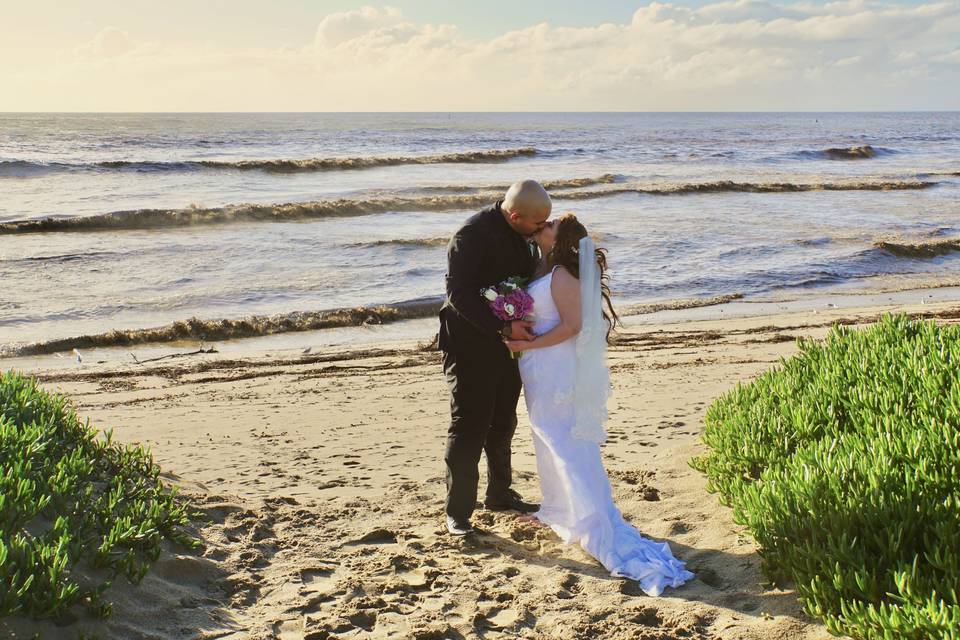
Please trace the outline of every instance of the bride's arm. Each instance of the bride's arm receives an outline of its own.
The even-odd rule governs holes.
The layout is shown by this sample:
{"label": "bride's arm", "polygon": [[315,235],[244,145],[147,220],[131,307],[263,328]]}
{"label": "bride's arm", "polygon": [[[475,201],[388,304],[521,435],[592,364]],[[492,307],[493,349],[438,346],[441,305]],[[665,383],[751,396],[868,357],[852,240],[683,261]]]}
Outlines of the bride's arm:
{"label": "bride's arm", "polygon": [[560,323],[549,331],[531,341],[507,341],[508,346],[515,352],[525,350],[550,347],[560,343],[579,333],[581,326],[580,281],[562,267],[558,267],[553,275],[551,285],[551,294],[560,315]]}

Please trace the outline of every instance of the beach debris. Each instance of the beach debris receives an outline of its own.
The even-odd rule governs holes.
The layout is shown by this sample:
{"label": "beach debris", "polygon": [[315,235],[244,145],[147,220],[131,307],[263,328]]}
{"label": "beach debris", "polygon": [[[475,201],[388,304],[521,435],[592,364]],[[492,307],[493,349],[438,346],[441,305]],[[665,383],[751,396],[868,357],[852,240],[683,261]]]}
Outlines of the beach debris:
{"label": "beach debris", "polygon": [[204,354],[219,353],[213,346],[205,349],[201,346],[201,348],[195,351],[170,354],[162,356],[141,360],[136,357],[136,355],[131,352],[130,354],[136,364],[142,364],[166,359],[182,357],[194,355]]}
{"label": "beach debris", "polygon": [[78,364],[82,364],[82,356],[80,352],[75,348],[73,350],[72,348],[72,353],[76,356],[77,362]]}

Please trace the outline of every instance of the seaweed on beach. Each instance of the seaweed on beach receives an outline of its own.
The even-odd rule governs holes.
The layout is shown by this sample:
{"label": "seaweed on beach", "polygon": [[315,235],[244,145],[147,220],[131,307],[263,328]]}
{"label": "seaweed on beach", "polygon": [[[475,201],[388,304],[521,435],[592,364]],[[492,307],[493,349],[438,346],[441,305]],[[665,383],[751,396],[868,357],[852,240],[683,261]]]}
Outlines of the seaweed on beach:
{"label": "seaweed on beach", "polygon": [[0,356],[13,355],[22,356],[54,353],[76,349],[99,348],[192,340],[204,342],[230,340],[299,331],[309,331],[333,328],[378,325],[409,319],[430,317],[436,315],[442,302],[433,298],[397,304],[318,311],[293,312],[268,316],[250,316],[238,319],[219,319],[207,320],[191,318],[158,327],[127,330],[114,330],[97,334],[76,336],[0,349]]}
{"label": "seaweed on beach", "polygon": [[766,576],[775,583],[793,583],[808,613],[822,618],[832,633],[863,639],[960,638],[960,525],[960,327],[887,316],[872,328],[859,331],[835,326],[824,342],[801,341],[799,354],[717,400],[707,412],[703,439],[710,452],[691,461],[692,466],[706,474],[710,491],[719,493],[721,502],[731,507],[736,521],[747,526],[758,544]]}

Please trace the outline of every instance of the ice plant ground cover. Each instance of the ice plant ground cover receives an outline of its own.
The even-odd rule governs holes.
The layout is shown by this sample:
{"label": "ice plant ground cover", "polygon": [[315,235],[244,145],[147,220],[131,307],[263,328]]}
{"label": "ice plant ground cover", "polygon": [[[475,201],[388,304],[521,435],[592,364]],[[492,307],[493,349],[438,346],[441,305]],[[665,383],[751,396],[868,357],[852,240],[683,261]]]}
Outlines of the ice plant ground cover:
{"label": "ice plant ground cover", "polygon": [[719,493],[722,504],[732,507],[735,521],[748,527],[759,546],[765,574],[775,583],[793,583],[807,611],[823,620],[832,632],[864,639],[960,639],[960,332],[960,328],[888,316],[868,330],[832,329],[824,342],[801,341],[799,354],[718,399],[707,411],[703,439],[710,451],[690,463],[708,477],[708,490]]}
{"label": "ice plant ground cover", "polygon": [[124,446],[112,442],[109,431],[102,435],[79,418],[63,397],[41,391],[33,380],[12,372],[0,373],[0,616],[20,613],[40,618],[61,616],[78,603],[99,617],[109,615],[111,606],[102,596],[111,581],[119,577],[138,582],[158,557],[165,539],[191,548],[198,543],[181,528],[190,521],[191,508],[159,479],[159,470],[149,453],[141,446]]}

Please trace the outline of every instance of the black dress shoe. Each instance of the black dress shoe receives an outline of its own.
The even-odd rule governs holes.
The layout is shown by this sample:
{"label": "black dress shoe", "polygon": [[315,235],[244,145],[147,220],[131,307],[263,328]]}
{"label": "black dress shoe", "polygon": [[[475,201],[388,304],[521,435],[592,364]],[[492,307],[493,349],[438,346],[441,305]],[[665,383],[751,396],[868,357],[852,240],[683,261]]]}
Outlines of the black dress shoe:
{"label": "black dress shoe", "polygon": [[446,521],[448,531],[451,535],[458,536],[464,536],[474,532],[473,528],[469,521],[451,516],[447,516]]}
{"label": "black dress shoe", "polygon": [[509,489],[507,493],[497,497],[489,497],[485,500],[484,505],[488,510],[497,511],[513,510],[525,513],[531,513],[539,510],[539,504],[525,502],[518,493]]}

